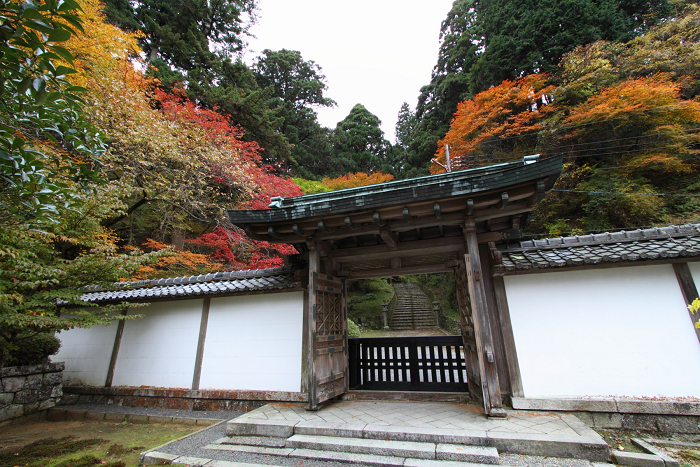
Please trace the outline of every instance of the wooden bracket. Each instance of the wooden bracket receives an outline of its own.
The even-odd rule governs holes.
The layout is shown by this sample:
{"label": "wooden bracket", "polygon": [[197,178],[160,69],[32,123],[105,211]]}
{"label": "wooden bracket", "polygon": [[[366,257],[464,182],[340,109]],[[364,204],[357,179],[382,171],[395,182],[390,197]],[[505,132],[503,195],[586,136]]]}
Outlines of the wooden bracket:
{"label": "wooden bracket", "polygon": [[380,231],[380,235],[386,244],[391,248],[395,248],[398,246],[399,242],[398,236],[393,232],[387,228],[382,228]]}

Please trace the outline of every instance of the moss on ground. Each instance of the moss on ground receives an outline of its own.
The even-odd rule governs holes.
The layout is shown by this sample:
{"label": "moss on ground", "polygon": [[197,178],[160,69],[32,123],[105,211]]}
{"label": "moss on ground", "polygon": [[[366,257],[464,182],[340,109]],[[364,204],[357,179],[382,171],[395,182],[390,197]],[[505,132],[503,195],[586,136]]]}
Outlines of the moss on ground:
{"label": "moss on ground", "polygon": [[[26,466],[31,467],[89,467],[95,465],[102,467],[122,467],[139,465],[139,456],[141,452],[201,429],[201,426],[173,424],[139,424],[96,422],[45,422],[22,423],[12,426],[11,436],[0,436],[0,467]],[[62,436],[69,432],[72,436]]]}

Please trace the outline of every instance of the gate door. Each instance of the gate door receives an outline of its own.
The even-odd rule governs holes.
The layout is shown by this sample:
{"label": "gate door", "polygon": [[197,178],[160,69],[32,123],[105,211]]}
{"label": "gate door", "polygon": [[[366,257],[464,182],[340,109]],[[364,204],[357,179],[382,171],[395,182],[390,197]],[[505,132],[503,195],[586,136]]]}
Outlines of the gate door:
{"label": "gate door", "polygon": [[350,359],[350,388],[360,390],[468,392],[465,364],[462,354],[462,338],[458,336],[437,336],[435,337],[399,337],[357,338],[349,339]]}
{"label": "gate door", "polygon": [[309,410],[318,410],[323,402],[340,395],[348,391],[347,346],[347,314],[344,291],[344,283],[342,279],[332,276],[312,272],[312,282],[311,309],[313,313],[311,347],[311,364],[309,370]]}

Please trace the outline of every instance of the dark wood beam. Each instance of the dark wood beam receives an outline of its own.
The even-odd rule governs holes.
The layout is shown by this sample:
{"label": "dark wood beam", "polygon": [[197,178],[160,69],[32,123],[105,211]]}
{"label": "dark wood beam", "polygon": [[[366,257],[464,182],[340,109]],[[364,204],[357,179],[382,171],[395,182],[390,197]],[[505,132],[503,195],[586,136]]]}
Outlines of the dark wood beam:
{"label": "dark wood beam", "polygon": [[[420,240],[416,241],[399,243],[397,247],[393,249],[385,245],[381,245],[347,248],[332,250],[329,253],[329,258],[337,259],[340,263],[355,263],[373,260],[380,260],[389,259],[396,256],[405,257],[426,256],[459,253],[464,247],[464,240],[459,236],[436,239]],[[477,234],[478,243],[484,243],[493,242],[502,239],[500,232],[486,232],[486,233]]]}
{"label": "dark wood beam", "polygon": [[399,240],[396,234],[387,228],[382,228],[379,234],[382,239],[390,248],[394,249],[399,245]]}
{"label": "dark wood beam", "polygon": [[436,263],[432,264],[410,267],[376,269],[361,271],[338,271],[338,276],[350,279],[359,279],[385,277],[400,275],[411,275],[437,273],[451,272],[452,268],[444,263]]}
{"label": "dark wood beam", "polygon": [[[691,304],[699,296],[697,288],[687,263],[679,263],[672,265],[675,273],[686,305]],[[692,325],[699,340],[700,340],[700,328],[694,326],[698,323],[700,316],[694,314],[688,309]]]}

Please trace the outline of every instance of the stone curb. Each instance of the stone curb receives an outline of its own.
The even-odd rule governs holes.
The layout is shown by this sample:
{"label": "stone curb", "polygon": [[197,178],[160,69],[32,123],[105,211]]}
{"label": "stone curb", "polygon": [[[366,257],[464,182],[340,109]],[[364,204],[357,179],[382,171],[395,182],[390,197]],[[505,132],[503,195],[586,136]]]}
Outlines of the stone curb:
{"label": "stone curb", "polygon": [[673,459],[662,451],[643,440],[638,438],[632,438],[630,442],[650,454],[655,455],[662,459],[667,467],[678,467],[680,466],[679,462]]}
{"label": "stone curb", "polygon": [[[184,436],[155,447],[149,450],[140,453],[140,465],[165,465],[161,463],[166,460],[171,456],[175,458],[181,457],[181,456],[157,452],[157,450],[195,435],[213,426],[224,423],[225,419],[211,425]],[[146,463],[146,459],[152,459],[153,463]],[[173,462],[168,462],[169,464]]]}
{"label": "stone curb", "polygon": [[125,422],[134,424],[157,423],[175,423],[187,425],[210,426],[227,421],[222,419],[200,418],[175,417],[143,415],[139,414],[117,414],[109,412],[96,412],[54,408],[47,410],[46,421],[105,421],[117,423]]}
{"label": "stone curb", "polygon": [[581,411],[626,414],[676,415],[689,416],[700,416],[700,402],[688,401],[656,401],[615,398],[568,399],[564,398],[530,398],[512,397],[513,409],[574,412]]}

